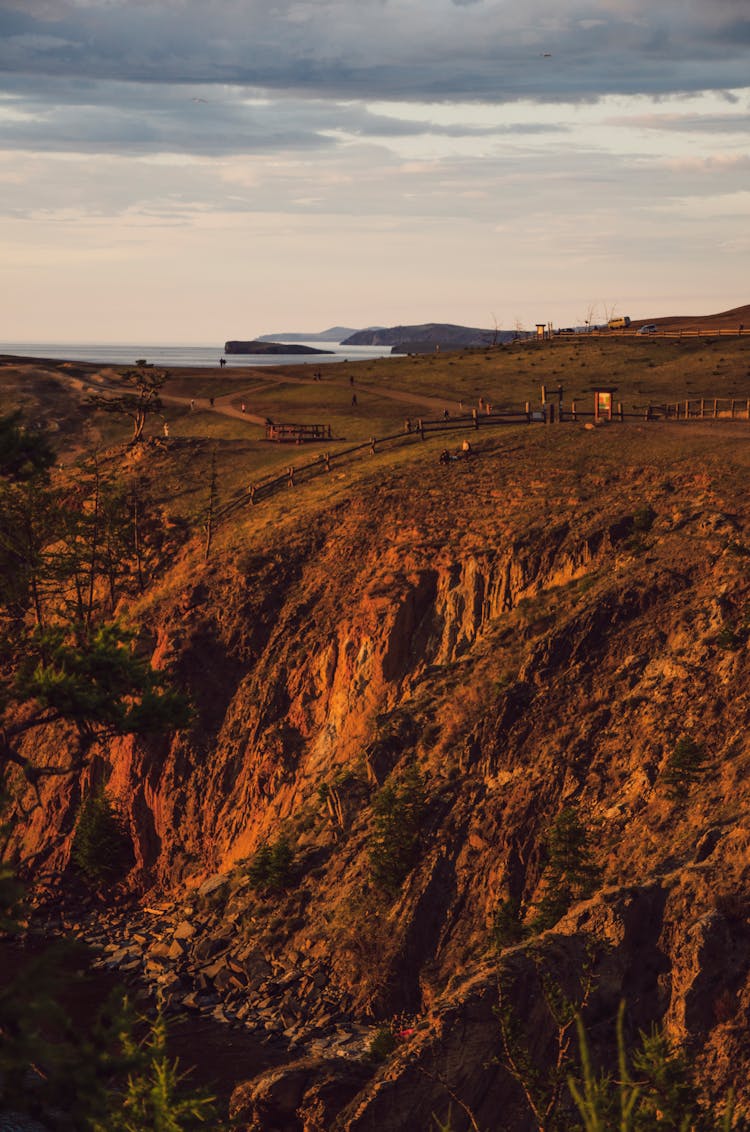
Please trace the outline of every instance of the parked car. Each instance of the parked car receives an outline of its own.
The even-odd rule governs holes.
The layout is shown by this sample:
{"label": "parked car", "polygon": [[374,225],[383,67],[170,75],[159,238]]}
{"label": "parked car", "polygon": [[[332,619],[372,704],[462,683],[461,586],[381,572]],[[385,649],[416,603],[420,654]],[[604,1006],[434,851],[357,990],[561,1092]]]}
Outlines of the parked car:
{"label": "parked car", "polygon": [[654,324],[645,324],[636,332],[640,335],[646,335],[658,332],[658,326]]}

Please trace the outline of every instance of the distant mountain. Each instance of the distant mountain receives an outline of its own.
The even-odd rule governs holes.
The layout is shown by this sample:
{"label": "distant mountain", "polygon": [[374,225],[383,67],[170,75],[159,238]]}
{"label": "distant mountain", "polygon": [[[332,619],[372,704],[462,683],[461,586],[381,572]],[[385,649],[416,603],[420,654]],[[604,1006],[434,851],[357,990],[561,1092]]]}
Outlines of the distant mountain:
{"label": "distant mountain", "polygon": [[323,331],[314,333],[296,332],[286,332],[259,336],[257,341],[264,342],[278,342],[279,340],[287,342],[305,342],[314,341],[338,343],[358,331],[351,328],[336,326]]}
{"label": "distant mountain", "polygon": [[230,340],[225,343],[224,352],[229,355],[270,354],[330,354],[334,351],[318,349],[304,345],[283,343],[267,340],[258,339],[245,341]]}
{"label": "distant mountain", "polygon": [[372,328],[356,332],[342,342],[343,346],[354,345],[373,345],[377,346],[390,345],[394,347],[423,349],[437,346],[458,348],[466,346],[486,346],[513,336],[512,332],[503,332],[492,329],[471,328],[453,324],[435,323],[401,326],[387,328]]}

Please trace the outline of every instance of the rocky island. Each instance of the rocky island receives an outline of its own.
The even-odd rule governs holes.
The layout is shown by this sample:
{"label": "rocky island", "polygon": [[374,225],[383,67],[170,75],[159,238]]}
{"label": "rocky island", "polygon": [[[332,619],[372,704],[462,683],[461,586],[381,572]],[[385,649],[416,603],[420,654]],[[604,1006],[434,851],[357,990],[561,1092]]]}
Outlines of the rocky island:
{"label": "rocky island", "polygon": [[230,355],[267,354],[303,354],[308,355],[329,354],[333,351],[314,348],[296,343],[288,343],[270,342],[259,340],[230,340],[225,343],[224,352]]}

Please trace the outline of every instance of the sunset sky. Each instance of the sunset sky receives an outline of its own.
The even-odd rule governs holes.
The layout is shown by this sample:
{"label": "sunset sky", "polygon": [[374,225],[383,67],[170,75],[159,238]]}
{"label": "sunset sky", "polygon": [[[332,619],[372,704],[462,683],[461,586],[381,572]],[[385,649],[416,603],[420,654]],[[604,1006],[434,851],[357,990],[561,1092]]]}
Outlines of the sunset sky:
{"label": "sunset sky", "polygon": [[637,317],[716,312],[750,301],[750,3],[746,0],[254,0],[0,0],[0,279],[0,340],[212,343],[269,332],[439,321],[505,327],[547,320],[566,327],[611,310]]}

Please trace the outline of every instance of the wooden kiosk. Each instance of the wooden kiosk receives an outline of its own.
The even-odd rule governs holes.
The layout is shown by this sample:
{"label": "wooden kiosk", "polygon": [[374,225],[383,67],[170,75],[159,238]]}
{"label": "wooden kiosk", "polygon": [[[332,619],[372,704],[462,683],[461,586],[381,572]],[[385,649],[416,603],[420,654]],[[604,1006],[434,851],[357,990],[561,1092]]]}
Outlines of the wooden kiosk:
{"label": "wooden kiosk", "polygon": [[603,387],[594,389],[594,418],[595,422],[601,420],[611,421],[614,416],[613,394],[617,391],[617,387]]}

